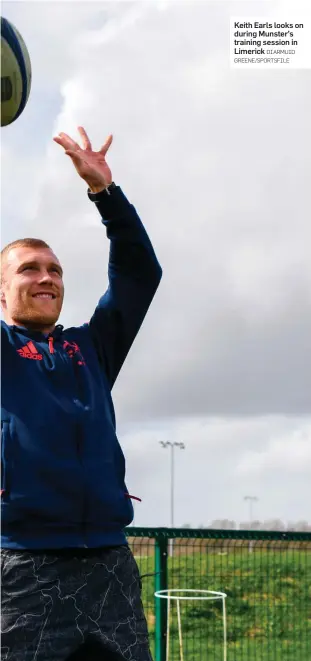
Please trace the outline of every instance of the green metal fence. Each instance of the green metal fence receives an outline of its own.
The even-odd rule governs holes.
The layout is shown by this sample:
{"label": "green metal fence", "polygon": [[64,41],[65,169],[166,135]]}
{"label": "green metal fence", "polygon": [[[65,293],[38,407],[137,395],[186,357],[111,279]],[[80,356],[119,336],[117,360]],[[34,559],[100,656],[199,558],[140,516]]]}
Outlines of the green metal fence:
{"label": "green metal fence", "polygon": [[[163,599],[156,599],[153,594],[156,590],[177,588],[214,590],[226,593],[228,641],[227,652],[227,661],[311,661],[311,533],[268,532],[177,529],[160,528],[156,529],[129,527],[127,531],[128,540],[138,564],[142,578],[144,607],[149,629],[152,653],[155,661],[180,661],[180,652],[176,614],[174,608],[171,614],[170,655],[166,658],[167,602]],[[223,661],[222,601],[181,601],[181,614],[183,637],[183,661]]]}

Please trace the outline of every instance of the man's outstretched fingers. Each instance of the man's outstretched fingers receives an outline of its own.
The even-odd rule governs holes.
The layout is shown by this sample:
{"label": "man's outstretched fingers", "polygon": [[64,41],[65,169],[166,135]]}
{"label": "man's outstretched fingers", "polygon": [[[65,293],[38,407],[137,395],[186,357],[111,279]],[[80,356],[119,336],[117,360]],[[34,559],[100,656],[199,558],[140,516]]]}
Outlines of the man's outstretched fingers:
{"label": "man's outstretched fingers", "polygon": [[61,132],[58,136],[54,137],[54,141],[61,145],[64,149],[68,149],[75,150],[80,149],[80,147],[77,142],[76,142],[65,133]]}
{"label": "man's outstretched fingers", "polygon": [[89,138],[84,128],[80,126],[79,125],[78,130],[79,132],[82,140],[83,148],[86,149],[92,150],[92,146]]}
{"label": "man's outstretched fingers", "polygon": [[104,155],[106,154],[108,150],[111,145],[113,138],[113,136],[111,135],[109,135],[102,147],[101,146],[100,153]]}

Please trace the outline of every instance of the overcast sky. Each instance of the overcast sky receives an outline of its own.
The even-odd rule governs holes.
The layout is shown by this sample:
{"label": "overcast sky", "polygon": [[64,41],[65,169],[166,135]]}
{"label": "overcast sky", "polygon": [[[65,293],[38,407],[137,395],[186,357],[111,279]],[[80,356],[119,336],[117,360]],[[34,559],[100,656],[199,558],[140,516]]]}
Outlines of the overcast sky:
{"label": "overcast sky", "polygon": [[136,525],[169,525],[169,452],[160,447],[160,440],[183,441],[187,449],[176,451],[176,491],[175,524],[208,525],[213,519],[226,518],[242,521],[248,518],[244,495],[258,496],[253,515],[258,519],[310,520],[311,430],[311,274],[310,131],[311,101],[310,70],[232,70],[229,65],[229,16],[283,17],[281,1],[207,2],[88,2],[3,2],[1,13],[18,27],[29,48],[33,70],[33,84],[27,108],[17,122],[1,130],[2,190],[1,194],[2,244],[24,236],[36,236],[48,240],[64,265],[66,294],[61,323],[76,326],[88,319],[107,284],[108,242],[96,210],[86,196],[86,186],[51,136],[63,130],[77,137],[76,126],[85,126],[97,150],[110,132],[115,136],[108,159],[114,179],[137,208],[151,238],[163,270],[162,282],[143,326],[113,391],[119,438],[127,458],[127,484],[130,492],[144,499],[135,509]]}

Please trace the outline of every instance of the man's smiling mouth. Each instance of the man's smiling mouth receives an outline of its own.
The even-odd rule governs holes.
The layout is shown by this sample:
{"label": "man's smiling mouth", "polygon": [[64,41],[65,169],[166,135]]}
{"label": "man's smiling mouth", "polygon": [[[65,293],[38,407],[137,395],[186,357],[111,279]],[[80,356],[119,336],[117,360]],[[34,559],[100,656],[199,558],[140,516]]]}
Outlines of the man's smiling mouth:
{"label": "man's smiling mouth", "polygon": [[38,293],[33,295],[34,298],[40,298],[49,299],[51,300],[56,298],[56,295],[51,293]]}

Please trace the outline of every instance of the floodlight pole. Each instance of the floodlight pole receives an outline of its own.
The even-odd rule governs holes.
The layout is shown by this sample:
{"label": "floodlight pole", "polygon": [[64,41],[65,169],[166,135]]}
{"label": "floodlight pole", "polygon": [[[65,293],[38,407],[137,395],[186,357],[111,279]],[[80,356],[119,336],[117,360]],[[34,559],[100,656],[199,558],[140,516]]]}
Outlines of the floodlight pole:
{"label": "floodlight pole", "polygon": [[165,449],[170,447],[170,458],[171,456],[170,463],[170,522],[171,528],[174,528],[174,503],[175,481],[175,471],[174,450],[176,446],[180,449],[185,449],[185,444],[181,442],[159,441],[160,445]]}
{"label": "floodlight pole", "polygon": [[259,499],[255,496],[245,496],[244,499],[245,501],[249,501],[249,518],[250,528],[251,530],[251,526],[253,519],[253,503],[257,502],[258,500]]}
{"label": "floodlight pole", "polygon": [[[258,498],[255,496],[246,496],[245,495],[244,500],[249,502],[249,524],[250,530],[252,529],[253,513],[253,503],[258,501]],[[253,542],[254,541],[250,540],[249,545],[249,552],[251,553],[253,549]]]}

